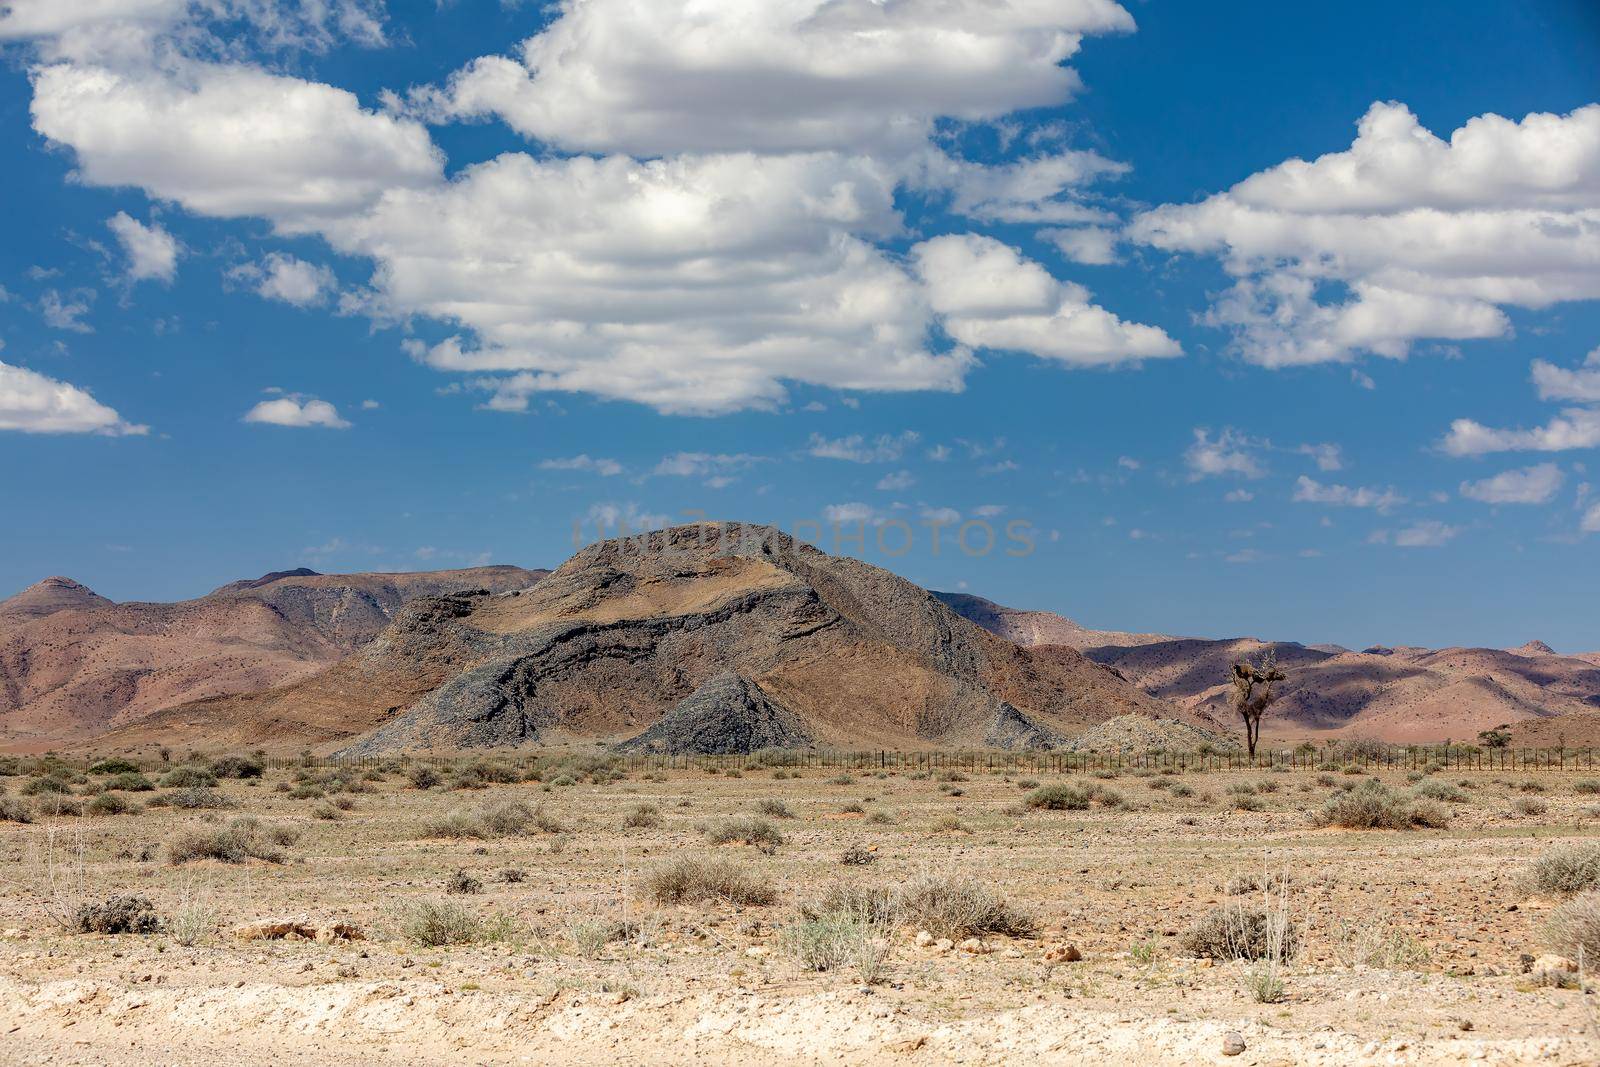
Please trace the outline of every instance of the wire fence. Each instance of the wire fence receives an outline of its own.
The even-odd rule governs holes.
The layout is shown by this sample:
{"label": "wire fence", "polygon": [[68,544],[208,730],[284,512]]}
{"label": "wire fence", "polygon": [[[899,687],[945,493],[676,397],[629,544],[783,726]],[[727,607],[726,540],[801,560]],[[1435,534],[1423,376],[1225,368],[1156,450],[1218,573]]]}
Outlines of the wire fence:
{"label": "wire fence", "polygon": [[[358,757],[258,755],[254,758],[268,768],[359,769],[420,763],[449,767],[465,760],[488,759],[521,767],[575,761],[631,772],[760,770],[785,768],[845,771],[955,771],[1051,774],[1146,770],[1160,772],[1267,770],[1328,772],[1354,768],[1367,772],[1387,770],[1538,772],[1582,772],[1596,769],[1600,752],[1591,748],[1486,748],[1440,745],[1342,751],[1336,747],[1258,752],[1253,758],[1241,752],[1218,751],[1074,752],[1034,750],[1017,751],[859,750],[773,750],[726,754],[575,753],[562,750],[480,750],[447,754],[403,754]],[[192,758],[169,754],[166,760],[121,756],[112,757],[148,771]],[[51,759],[87,770],[99,760],[95,756]]]}

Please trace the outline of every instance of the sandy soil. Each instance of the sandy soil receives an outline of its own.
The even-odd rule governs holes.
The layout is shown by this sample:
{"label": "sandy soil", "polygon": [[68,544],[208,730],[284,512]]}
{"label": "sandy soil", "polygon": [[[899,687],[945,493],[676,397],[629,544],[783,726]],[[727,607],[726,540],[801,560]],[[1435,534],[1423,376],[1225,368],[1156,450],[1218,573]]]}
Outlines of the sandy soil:
{"label": "sandy soil", "polygon": [[[610,782],[419,791],[391,773],[336,821],[313,817],[322,800],[277,791],[290,773],[220,787],[239,808],[212,813],[150,808],[140,814],[0,825],[0,1062],[69,1064],[362,1063],[984,1063],[1299,1064],[1596,1063],[1600,1050],[1583,991],[1540,987],[1523,972],[1522,955],[1543,953],[1538,926],[1553,901],[1533,895],[1524,878],[1531,859],[1555,844],[1596,837],[1595,820],[1569,775],[1541,775],[1549,810],[1532,818],[1509,814],[1524,776],[1473,775],[1450,829],[1405,832],[1314,830],[1308,815],[1334,788],[1309,773],[1184,776],[1194,796],[1175,796],[1134,775],[1097,783],[1120,791],[1128,809],[1049,813],[1019,807],[1025,789],[1000,775],[953,781],[902,775],[781,778],[750,770],[741,779],[686,772]],[[981,953],[918,946],[911,928],[894,931],[884,980],[867,987],[853,971],[806,972],[784,948],[783,929],[830,884],[901,882],[922,873],[974,874],[1040,920],[1036,938],[985,937]],[[1303,930],[1304,951],[1282,971],[1285,1000],[1258,1004],[1249,990],[1252,965],[1188,958],[1179,946],[1184,929],[1218,902],[1231,875],[1263,871],[1289,874],[1288,906]],[[771,906],[655,905],[640,888],[655,865],[684,854],[729,856],[779,889]],[[184,829],[217,825],[242,812],[301,830],[284,863],[168,863],[163,844]],[[68,935],[51,922],[51,911],[115,893],[141,893],[167,915],[207,913],[211,930],[187,947],[172,935]],[[422,838],[425,821],[507,799],[542,801],[564,830],[484,841]],[[422,899],[451,899],[503,925],[498,941],[427,949],[397,934],[396,906]],[[798,817],[773,820],[787,838],[770,856],[748,846],[709,847],[699,827],[732,815],[753,815],[764,799],[784,800]],[[357,923],[367,936],[354,941],[238,940],[229,929],[252,919],[298,914]],[[1360,946],[1386,933],[1405,942],[1408,967],[1388,969],[1358,963]],[[1273,780],[1264,812],[1230,810],[1227,785]],[[596,921],[629,921],[630,938],[588,953],[581,932]],[[444,898],[445,880],[461,869],[484,882],[482,894]],[[641,803],[659,809],[659,827],[624,829],[622,815]],[[849,845],[876,849],[871,866],[840,865]],[[1046,960],[1064,942],[1082,951],[1078,963]],[[1223,1055],[1228,1032],[1244,1039],[1242,1054]],[[499,880],[508,867],[526,873],[519,883]]]}

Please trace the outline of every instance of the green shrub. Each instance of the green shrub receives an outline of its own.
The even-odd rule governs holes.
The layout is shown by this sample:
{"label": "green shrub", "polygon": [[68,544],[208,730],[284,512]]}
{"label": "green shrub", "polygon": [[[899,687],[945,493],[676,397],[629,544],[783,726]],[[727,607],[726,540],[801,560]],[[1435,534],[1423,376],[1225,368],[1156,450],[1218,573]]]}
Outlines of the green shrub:
{"label": "green shrub", "polygon": [[225,756],[213,761],[209,769],[215,777],[241,780],[259,778],[264,774],[265,766],[260,760],[241,756]]}
{"label": "green shrub", "polygon": [[131,792],[146,792],[155,790],[155,785],[144,775],[134,772],[123,772],[109,778],[104,784],[104,788],[108,790],[119,790]]}
{"label": "green shrub", "polygon": [[87,805],[86,810],[88,814],[96,816],[108,816],[124,814],[133,811],[137,811],[137,807],[118,793],[107,792],[95,796]]}
{"label": "green shrub", "polygon": [[89,773],[95,775],[113,775],[133,773],[137,773],[141,770],[137,764],[122,757],[112,757],[97,762],[90,766]]}
{"label": "green shrub", "polygon": [[207,788],[216,786],[218,780],[210,771],[204,768],[192,766],[182,766],[173,769],[162,776],[159,784],[165,788]]}
{"label": "green shrub", "polygon": [[1428,798],[1432,800],[1459,803],[1465,802],[1468,798],[1466,794],[1460,787],[1449,782],[1430,778],[1419,783],[1412,792],[1415,796]]}
{"label": "green shrub", "polygon": [[172,791],[163,798],[166,805],[185,810],[224,809],[236,806],[235,802],[222,793],[207,788],[185,788]]}
{"label": "green shrub", "polygon": [[1090,805],[1090,796],[1088,792],[1068,784],[1062,783],[1042,787],[1035,790],[1028,795],[1025,802],[1029,807],[1045,810],[1086,810]]}

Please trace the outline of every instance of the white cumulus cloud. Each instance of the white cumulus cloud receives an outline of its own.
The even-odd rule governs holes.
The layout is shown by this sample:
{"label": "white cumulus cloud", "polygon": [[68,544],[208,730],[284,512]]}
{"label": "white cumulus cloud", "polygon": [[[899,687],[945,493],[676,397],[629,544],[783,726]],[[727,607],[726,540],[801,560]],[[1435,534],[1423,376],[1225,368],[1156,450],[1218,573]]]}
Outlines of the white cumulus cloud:
{"label": "white cumulus cloud", "polygon": [[544,470],[593,472],[603,477],[612,477],[622,473],[623,467],[617,460],[601,457],[592,457],[585,453],[571,457],[546,459],[540,462],[539,467]]}
{"label": "white cumulus cloud", "polygon": [[[1131,239],[1169,250],[1217,256],[1236,282],[1210,311],[1209,322],[1233,330],[1239,351],[1249,361],[1271,367],[1352,359],[1363,353],[1402,359],[1419,338],[1458,340],[1503,336],[1511,328],[1503,306],[1542,308],[1558,302],[1600,298],[1600,104],[1563,114],[1531,114],[1519,122],[1491,114],[1473,118],[1444,141],[1421,126],[1413,113],[1399,103],[1376,103],[1361,120],[1351,148],[1307,162],[1296,158],[1264,171],[1196,204],[1163,206],[1138,216],[1128,229]],[[1348,295],[1328,301],[1320,289],[1341,287]]]}
{"label": "white cumulus cloud", "polygon": [[47,434],[70,433],[95,433],[107,435],[144,435],[149,427],[126,423],[115,410],[97,401],[86,390],[27,369],[0,362],[0,430]]}
{"label": "white cumulus cloud", "polygon": [[1337,484],[1324,484],[1303,475],[1298,478],[1292,500],[1297,502],[1361,508],[1372,508],[1382,513],[1406,502],[1407,498],[1391,487],[1382,490],[1366,487],[1353,487]]}
{"label": "white cumulus cloud", "polygon": [[1463,497],[1491,504],[1547,504],[1553,499],[1566,480],[1564,472],[1554,463],[1546,463],[1519,469],[1508,470],[1483,480],[1462,482],[1459,491]]}
{"label": "white cumulus cloud", "polygon": [[295,428],[314,428],[347,429],[351,424],[340,417],[334,405],[326,401],[296,394],[263,401],[254,406],[243,418],[244,422]]}
{"label": "white cumulus cloud", "polygon": [[910,253],[927,288],[929,300],[948,334],[961,344],[974,348],[1025,352],[1071,365],[1104,365],[1182,355],[1181,347],[1160,328],[1127,322],[1091,302],[1089,291],[1075,284],[1059,281],[1037,263],[1023,258],[1015,249],[991,237],[969,234],[944,236],[918,244]]}
{"label": "white cumulus cloud", "polygon": [[1266,468],[1257,454],[1260,444],[1230,428],[1225,428],[1214,439],[1207,428],[1195,428],[1193,442],[1184,457],[1192,481],[1208,477],[1228,475],[1257,479],[1265,476]]}
{"label": "white cumulus cloud", "polygon": [[868,149],[880,152],[917,146],[941,115],[976,121],[1066,100],[1080,83],[1064,62],[1077,52],[1083,35],[1133,31],[1133,18],[1112,0],[770,0],[756,4],[745,0],[590,0],[564,5],[561,16],[522,45],[518,57],[484,56],[455,74],[442,89],[418,93],[414,103],[435,118],[497,116],[528,137],[576,151],[659,155],[677,151]]}
{"label": "white cumulus cloud", "polygon": [[176,277],[179,246],[175,238],[157,223],[144,224],[121,211],[107,220],[107,225],[120,244],[128,261],[125,276],[129,281],[154,280],[170,283]]}
{"label": "white cumulus cloud", "polygon": [[322,305],[337,287],[337,279],[332,270],[324,265],[311,263],[289,254],[274,252],[267,255],[259,264],[253,263],[239,265],[228,272],[230,278],[248,285],[261,297],[303,308]]}

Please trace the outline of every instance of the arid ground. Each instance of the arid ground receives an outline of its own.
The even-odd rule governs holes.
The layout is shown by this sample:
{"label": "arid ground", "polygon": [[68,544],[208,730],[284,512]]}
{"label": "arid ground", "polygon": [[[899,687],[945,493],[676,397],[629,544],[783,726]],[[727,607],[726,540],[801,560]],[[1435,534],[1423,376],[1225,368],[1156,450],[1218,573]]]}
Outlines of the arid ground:
{"label": "arid ground", "polygon": [[[0,780],[11,821],[0,821],[0,1061],[62,1064],[751,1063],[987,1063],[1296,1064],[1595,1063],[1600,1054],[1591,996],[1551,953],[1548,919],[1586,876],[1600,809],[1582,772],[1384,774],[1387,801],[1442,827],[1355,830],[1317,824],[1325,803],[1379,794],[1369,775],[1291,771],[1058,776],[1037,782],[1012,774],[761,769],[615,773],[602,760],[552,756],[523,764],[539,779],[511,781],[511,761],[468,756],[429,775],[402,759],[359,770],[283,767],[209,783],[203,760],[144,767],[142,777],[57,768],[48,787],[49,767],[18,760]],[[1210,911],[1226,907],[1288,923],[1286,951],[1253,962],[1194,935]],[[1534,869],[1547,856],[1573,857],[1558,888]],[[148,899],[140,903],[96,910],[117,895]],[[76,932],[124,924],[144,933]]]}

